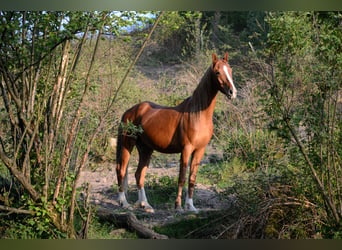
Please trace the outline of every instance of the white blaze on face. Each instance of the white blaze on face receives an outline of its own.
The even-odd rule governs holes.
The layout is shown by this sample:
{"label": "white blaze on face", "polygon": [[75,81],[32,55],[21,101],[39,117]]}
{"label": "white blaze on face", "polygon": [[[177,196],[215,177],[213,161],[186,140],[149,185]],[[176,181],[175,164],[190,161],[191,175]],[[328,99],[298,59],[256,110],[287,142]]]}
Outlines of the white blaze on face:
{"label": "white blaze on face", "polygon": [[228,69],[226,65],[225,66],[224,64],[223,69],[232,87],[232,93],[233,91],[232,98],[236,98],[237,92],[237,91],[234,85],[233,80],[228,71]]}

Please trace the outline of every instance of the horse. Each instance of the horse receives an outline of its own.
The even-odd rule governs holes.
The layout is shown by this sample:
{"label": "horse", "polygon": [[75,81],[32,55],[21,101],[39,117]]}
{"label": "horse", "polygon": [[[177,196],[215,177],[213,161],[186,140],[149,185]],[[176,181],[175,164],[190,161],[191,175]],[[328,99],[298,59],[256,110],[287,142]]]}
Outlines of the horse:
{"label": "horse", "polygon": [[[154,150],[168,154],[180,153],[180,164],[178,182],[178,191],[175,206],[176,211],[183,211],[181,204],[183,187],[186,179],[186,173],[190,157],[191,157],[190,170],[188,182],[188,189],[185,201],[185,209],[192,212],[198,212],[193,203],[193,195],[197,172],[201,160],[204,154],[205,149],[213,134],[213,115],[218,92],[222,93],[230,99],[236,98],[237,92],[233,82],[232,70],[228,63],[228,52],[226,52],[223,58],[219,59],[215,53],[212,54],[212,63],[206,71],[200,81],[193,94],[178,105],[174,107],[163,106],[147,101],[142,102],[133,106],[122,115],[121,124],[119,127],[117,143],[116,172],[119,191],[118,194],[118,201],[121,206],[125,208],[132,208],[126,199],[124,185],[129,157],[135,145],[139,156],[138,166],[135,175],[136,183],[138,190],[138,200],[136,204],[147,212],[153,213],[154,210],[148,202],[144,187],[145,174],[149,164],[151,156]],[[123,125],[130,125],[140,129],[137,133],[133,134],[127,129],[123,129]]]}

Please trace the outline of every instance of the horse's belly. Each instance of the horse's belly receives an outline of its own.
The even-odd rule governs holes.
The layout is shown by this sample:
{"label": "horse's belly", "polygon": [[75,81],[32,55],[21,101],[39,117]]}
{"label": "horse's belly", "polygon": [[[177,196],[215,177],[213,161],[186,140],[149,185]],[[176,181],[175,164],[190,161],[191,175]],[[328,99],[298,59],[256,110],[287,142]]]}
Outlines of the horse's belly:
{"label": "horse's belly", "polygon": [[147,145],[151,148],[155,150],[159,151],[163,153],[176,153],[181,152],[182,147],[180,139],[179,118],[176,112],[171,110],[164,110],[163,114],[160,113],[152,114],[143,118],[141,122],[142,127],[144,131],[140,138],[143,144]]}
{"label": "horse's belly", "polygon": [[182,146],[178,140],[177,141],[173,138],[168,136],[166,136],[162,133],[154,133],[150,134],[145,132],[141,135],[140,139],[143,144],[148,146],[149,147],[154,150],[156,150],[162,153],[177,153],[181,152],[182,148]]}

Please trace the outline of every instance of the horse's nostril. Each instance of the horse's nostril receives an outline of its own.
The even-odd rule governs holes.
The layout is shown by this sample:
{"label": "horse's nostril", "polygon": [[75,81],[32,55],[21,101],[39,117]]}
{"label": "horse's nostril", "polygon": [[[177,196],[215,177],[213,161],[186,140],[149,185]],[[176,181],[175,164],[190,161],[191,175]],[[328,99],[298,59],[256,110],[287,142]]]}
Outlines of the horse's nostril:
{"label": "horse's nostril", "polygon": [[229,92],[232,96],[233,92],[230,88]]}

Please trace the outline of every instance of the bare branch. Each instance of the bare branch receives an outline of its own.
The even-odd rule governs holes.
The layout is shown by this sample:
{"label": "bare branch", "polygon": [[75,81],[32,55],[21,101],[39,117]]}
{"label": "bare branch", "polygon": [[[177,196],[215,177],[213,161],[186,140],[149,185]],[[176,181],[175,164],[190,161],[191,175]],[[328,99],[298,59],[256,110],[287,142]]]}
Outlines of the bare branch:
{"label": "bare branch", "polygon": [[324,186],[319,177],[303,145],[299,139],[294,129],[291,125],[289,119],[284,119],[284,121],[286,125],[294,139],[307,164],[309,167],[312,175],[323,197],[325,202],[331,211],[338,225],[339,221],[340,223],[340,219],[339,215],[336,210],[336,207],[333,200],[328,196],[324,187]]}
{"label": "bare branch", "polygon": [[36,201],[39,199],[39,195],[34,188],[27,180],[23,174],[19,171],[15,163],[9,158],[6,155],[2,148],[0,148],[0,158],[9,170],[24,187],[29,193],[33,200]]}
{"label": "bare branch", "polygon": [[21,214],[33,215],[35,214],[34,211],[27,210],[15,208],[6,206],[0,205],[0,210],[6,211],[8,212],[7,216],[8,215],[12,213]]}
{"label": "bare branch", "polygon": [[125,228],[129,229],[129,230],[137,233],[140,237],[148,239],[167,239],[169,238],[165,235],[159,234],[148,228],[143,225],[136,217],[133,213],[116,214],[111,211],[110,210],[101,208],[103,209],[98,209],[97,214],[100,220],[113,223],[119,227]]}
{"label": "bare branch", "polygon": [[69,136],[68,136],[66,144],[64,153],[62,157],[57,182],[53,198],[53,204],[56,204],[56,200],[59,194],[61,183],[64,173],[65,168],[71,151],[71,146],[75,135],[75,131],[78,123],[84,103],[85,98],[88,92],[90,84],[90,77],[95,60],[95,57],[100,39],[102,30],[101,26],[97,39],[91,60],[87,75],[85,82],[84,90],[79,104],[72,124],[70,130]]}

